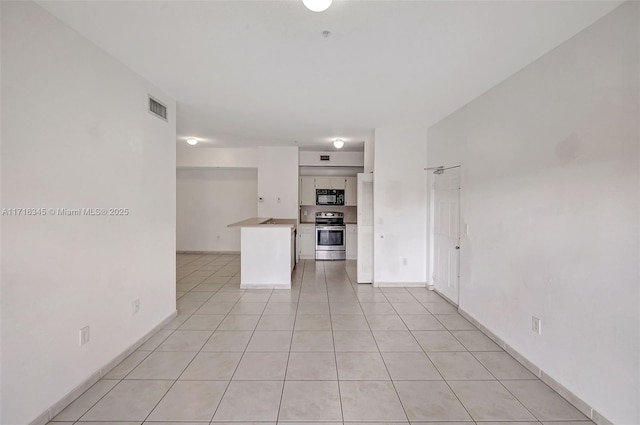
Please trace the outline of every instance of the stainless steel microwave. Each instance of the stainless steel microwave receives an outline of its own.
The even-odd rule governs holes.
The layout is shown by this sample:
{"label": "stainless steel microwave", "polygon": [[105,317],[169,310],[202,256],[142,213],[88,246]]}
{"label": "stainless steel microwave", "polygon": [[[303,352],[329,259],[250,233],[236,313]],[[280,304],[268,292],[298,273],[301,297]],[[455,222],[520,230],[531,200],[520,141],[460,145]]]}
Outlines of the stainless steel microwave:
{"label": "stainless steel microwave", "polygon": [[316,189],[316,205],[344,205],[345,197],[345,190],[341,189]]}

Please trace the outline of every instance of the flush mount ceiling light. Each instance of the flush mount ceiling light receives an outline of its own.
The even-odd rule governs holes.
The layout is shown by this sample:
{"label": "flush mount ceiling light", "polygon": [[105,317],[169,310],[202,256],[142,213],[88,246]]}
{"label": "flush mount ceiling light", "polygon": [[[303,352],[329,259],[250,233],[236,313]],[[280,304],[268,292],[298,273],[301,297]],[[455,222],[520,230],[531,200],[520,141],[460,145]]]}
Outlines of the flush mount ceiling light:
{"label": "flush mount ceiling light", "polygon": [[334,147],[338,149],[342,148],[344,145],[344,141],[341,139],[335,139],[333,143]]}
{"label": "flush mount ceiling light", "polygon": [[332,0],[303,0],[303,4],[310,10],[314,12],[320,12],[324,11],[330,7],[332,3]]}
{"label": "flush mount ceiling light", "polygon": [[198,142],[199,141],[195,138],[187,138],[186,140],[189,145],[193,145],[192,146],[197,144]]}

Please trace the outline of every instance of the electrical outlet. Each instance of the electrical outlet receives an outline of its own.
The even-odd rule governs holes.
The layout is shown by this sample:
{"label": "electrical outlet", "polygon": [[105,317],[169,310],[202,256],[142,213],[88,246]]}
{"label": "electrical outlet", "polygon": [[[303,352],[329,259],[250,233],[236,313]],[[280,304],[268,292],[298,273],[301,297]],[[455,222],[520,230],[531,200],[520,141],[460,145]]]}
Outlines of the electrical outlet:
{"label": "electrical outlet", "polygon": [[136,300],[132,301],[132,314],[135,315],[139,312],[140,308],[140,300],[138,299],[134,299]]}
{"label": "electrical outlet", "polygon": [[80,329],[80,346],[84,345],[88,343],[90,339],[90,326],[86,326]]}
{"label": "electrical outlet", "polygon": [[403,266],[407,266],[408,262],[408,259],[407,258],[403,258],[402,261]]}
{"label": "electrical outlet", "polygon": [[541,319],[538,318],[534,316],[532,316],[532,330],[539,335],[541,335]]}

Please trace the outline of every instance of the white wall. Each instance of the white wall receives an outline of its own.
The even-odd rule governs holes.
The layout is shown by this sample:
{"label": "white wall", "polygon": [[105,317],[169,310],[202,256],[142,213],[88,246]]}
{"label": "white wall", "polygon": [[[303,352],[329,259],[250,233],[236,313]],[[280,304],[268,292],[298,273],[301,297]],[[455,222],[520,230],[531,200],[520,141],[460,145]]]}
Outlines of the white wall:
{"label": "white wall", "polygon": [[215,148],[209,147],[204,143],[200,143],[194,146],[189,146],[186,142],[180,141],[177,148],[177,167],[209,167],[232,168],[257,168],[258,164],[258,148]]}
{"label": "white wall", "polygon": [[[2,216],[2,415],[0,422],[5,425],[24,425],[33,419],[175,312],[175,103],[167,96],[31,2],[2,2],[2,160],[2,208],[129,208],[128,216]],[[168,104],[169,123],[148,113],[148,93]],[[79,329],[90,325],[91,342],[79,348]],[[140,298],[140,313],[132,317],[132,301]]]}
{"label": "white wall", "polygon": [[426,161],[426,128],[375,128],[374,229],[374,281],[376,285],[426,285],[426,279],[427,201],[427,190],[425,173]]}
{"label": "white wall", "polygon": [[221,168],[210,168],[206,169],[177,169],[177,251],[240,251],[240,228],[227,228],[227,225],[257,215],[257,169]]}
{"label": "white wall", "polygon": [[347,167],[343,166],[339,167],[304,166],[299,167],[299,172],[300,176],[338,176],[355,177],[359,173],[363,173],[363,167]]}
{"label": "white wall", "polygon": [[365,139],[364,148],[364,173],[370,173],[374,172],[375,150],[375,130]]}
{"label": "white wall", "polygon": [[[638,4],[630,1],[429,130],[429,165],[462,163],[462,222],[469,223],[469,235],[462,238],[460,307],[615,424],[640,424],[639,269],[639,101],[640,21]],[[542,336],[531,332],[531,316],[542,318]]]}
{"label": "white wall", "polygon": [[[299,151],[299,166],[320,166],[324,167],[328,166],[335,167],[364,167],[364,152],[322,151]],[[320,161],[320,155],[330,155],[330,161]]]}
{"label": "white wall", "polygon": [[263,202],[258,202],[258,216],[279,218],[298,219],[298,172],[299,156],[297,147],[259,147],[258,152],[258,196],[263,198]]}

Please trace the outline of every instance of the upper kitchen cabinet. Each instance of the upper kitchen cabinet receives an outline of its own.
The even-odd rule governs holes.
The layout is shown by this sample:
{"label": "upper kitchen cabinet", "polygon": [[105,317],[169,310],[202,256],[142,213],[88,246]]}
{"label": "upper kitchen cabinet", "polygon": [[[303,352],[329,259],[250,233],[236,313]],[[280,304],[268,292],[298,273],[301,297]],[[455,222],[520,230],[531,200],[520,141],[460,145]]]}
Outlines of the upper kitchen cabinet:
{"label": "upper kitchen cabinet", "polygon": [[300,179],[300,205],[316,205],[315,181],[315,177],[311,176],[301,176]]}
{"label": "upper kitchen cabinet", "polygon": [[330,177],[330,182],[331,186],[330,189],[346,189],[346,178],[344,177],[332,177],[331,179]]}
{"label": "upper kitchen cabinet", "polygon": [[300,176],[299,195],[300,205],[307,206],[316,205],[316,189],[330,189],[345,190],[345,206],[357,206],[357,180],[355,177],[309,176]]}
{"label": "upper kitchen cabinet", "polygon": [[345,189],[346,185],[346,177],[340,177],[317,176],[315,179],[315,189]]}
{"label": "upper kitchen cabinet", "polygon": [[357,177],[346,177],[345,198],[345,206],[357,206]]}
{"label": "upper kitchen cabinet", "polygon": [[318,189],[331,189],[331,179],[330,177],[326,177],[316,176],[318,177],[314,177],[315,181],[315,188]]}

